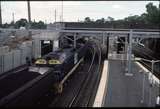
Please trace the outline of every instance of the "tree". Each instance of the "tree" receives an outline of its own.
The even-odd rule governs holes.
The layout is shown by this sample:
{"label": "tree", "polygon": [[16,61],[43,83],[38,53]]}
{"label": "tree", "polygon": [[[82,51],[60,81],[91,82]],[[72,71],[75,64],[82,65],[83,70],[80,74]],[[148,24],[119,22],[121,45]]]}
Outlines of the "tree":
{"label": "tree", "polygon": [[10,26],[8,25],[10,24],[6,23],[1,26],[4,28],[8,28]]}
{"label": "tree", "polygon": [[46,27],[45,23],[43,21],[39,21],[37,24],[38,28],[41,29],[45,29]]}
{"label": "tree", "polygon": [[90,17],[86,17],[84,21],[86,23],[91,23],[91,21]]}
{"label": "tree", "polygon": [[35,22],[31,22],[31,28],[34,29],[46,29],[46,24],[42,21],[37,22],[33,21]]}
{"label": "tree", "polygon": [[152,4],[154,3],[150,3],[146,5],[146,11],[147,11],[146,15],[146,19],[149,23],[154,24],[156,25],[160,23],[160,19],[159,21],[160,17],[160,8],[157,8],[157,7]]}
{"label": "tree", "polygon": [[100,24],[105,23],[105,19],[103,18],[99,19],[98,19],[94,22],[97,23],[102,23]]}
{"label": "tree", "polygon": [[107,20],[110,21],[114,21],[114,18],[113,18],[109,16],[108,16]]}
{"label": "tree", "polygon": [[26,19],[23,18],[17,21],[16,20],[15,27],[15,28],[26,27],[28,23]]}

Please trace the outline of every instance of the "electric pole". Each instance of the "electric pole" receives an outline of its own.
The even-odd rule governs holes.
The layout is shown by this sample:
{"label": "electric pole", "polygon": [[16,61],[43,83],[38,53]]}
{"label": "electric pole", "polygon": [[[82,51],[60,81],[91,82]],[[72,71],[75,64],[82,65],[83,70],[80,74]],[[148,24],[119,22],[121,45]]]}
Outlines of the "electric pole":
{"label": "electric pole", "polygon": [[56,8],[55,10],[55,23],[56,21]]}
{"label": "electric pole", "polygon": [[31,16],[30,5],[30,1],[29,0],[27,1],[28,11],[28,30],[30,28],[31,20]]}
{"label": "electric pole", "polygon": [[12,19],[14,25],[14,13],[12,13]]}
{"label": "electric pole", "polygon": [[2,15],[1,12],[2,14],[1,5],[1,0],[0,2],[0,28],[2,25]]}
{"label": "electric pole", "polygon": [[[29,0],[27,1],[27,7],[28,7],[28,25],[27,25],[27,29],[28,29],[28,36],[30,39],[32,38],[32,32],[31,31],[29,31],[30,28],[31,28],[31,9],[30,9],[30,1]],[[31,54],[33,58],[33,51],[32,52]],[[33,49],[32,49],[33,50]]]}
{"label": "electric pole", "polygon": [[62,1],[62,10],[61,8],[62,12],[61,16],[61,20],[63,23],[63,0]]}
{"label": "electric pole", "polygon": [[62,22],[61,19],[62,21],[62,16],[61,15],[59,16],[60,22]]}

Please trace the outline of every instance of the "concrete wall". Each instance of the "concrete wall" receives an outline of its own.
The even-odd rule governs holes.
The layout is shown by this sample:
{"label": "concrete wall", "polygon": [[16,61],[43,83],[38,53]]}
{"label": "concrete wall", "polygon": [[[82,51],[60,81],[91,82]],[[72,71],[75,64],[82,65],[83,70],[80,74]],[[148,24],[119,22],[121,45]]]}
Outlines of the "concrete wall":
{"label": "concrete wall", "polygon": [[48,24],[47,26],[47,30],[60,30],[64,28],[65,26],[64,22],[63,24],[59,22],[57,22],[53,24]]}
{"label": "concrete wall", "polygon": [[38,39],[49,40],[53,40],[58,38],[59,36],[59,32],[42,32],[39,34],[32,35],[33,40],[34,39]]}
{"label": "concrete wall", "polygon": [[53,41],[53,50],[57,49],[57,44],[55,48],[54,46],[54,41],[57,41],[59,37],[59,33],[57,32],[42,32],[42,33],[34,35],[31,37],[34,39],[33,42],[33,53],[35,58],[41,57],[41,40],[49,40]]}
{"label": "concrete wall", "polygon": [[34,40],[34,46],[33,44],[34,53],[34,57],[37,58],[41,56],[41,44],[39,39],[35,39],[37,40]]}
{"label": "concrete wall", "polygon": [[8,51],[9,53],[9,47],[7,46],[3,46],[1,47],[0,48],[0,55],[3,54],[7,53]]}
{"label": "concrete wall", "polygon": [[[9,49],[6,45],[6,47],[0,47],[0,74],[1,74],[10,70],[26,63],[26,57],[29,57],[31,59],[32,55],[35,58],[37,58],[41,56],[41,40],[49,40],[53,41],[53,50],[57,49],[58,47],[57,43],[59,35],[59,33],[57,32],[44,32],[39,34],[33,35],[33,41],[28,41],[24,42],[15,50],[9,51]],[[18,34],[24,34],[22,33],[24,32],[20,33]]]}
{"label": "concrete wall", "polygon": [[8,71],[21,65],[24,65],[26,62],[26,57],[27,57],[31,58],[32,56],[32,42],[30,41],[28,42],[26,42],[22,44],[19,48],[20,49],[16,49],[8,52],[2,53],[0,55],[0,74],[1,74]]}
{"label": "concrete wall", "polygon": [[11,52],[9,52],[5,54],[4,57],[4,61],[3,65],[4,63],[3,67],[4,65],[3,72],[4,72],[8,71],[13,68],[14,65],[13,64],[14,61],[13,60],[14,54]]}
{"label": "concrete wall", "polygon": [[29,34],[27,30],[19,30],[21,31],[16,31],[15,36],[22,37],[30,35]]}

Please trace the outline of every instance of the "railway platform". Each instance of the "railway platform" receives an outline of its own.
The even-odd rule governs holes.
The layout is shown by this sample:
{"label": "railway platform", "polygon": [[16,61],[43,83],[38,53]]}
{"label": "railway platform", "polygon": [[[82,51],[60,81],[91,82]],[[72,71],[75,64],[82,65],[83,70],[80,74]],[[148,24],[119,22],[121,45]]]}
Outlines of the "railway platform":
{"label": "railway platform", "polygon": [[132,64],[132,69],[131,74],[132,72],[133,76],[129,76],[125,75],[126,73],[124,64],[122,60],[110,59],[108,61],[108,69],[107,73],[108,76],[106,82],[105,91],[103,99],[103,103],[102,107],[154,107],[156,103],[156,97],[158,96],[159,92],[159,83],[158,85],[156,84],[151,85],[149,80],[148,77],[148,73],[145,72],[137,63],[133,61]]}

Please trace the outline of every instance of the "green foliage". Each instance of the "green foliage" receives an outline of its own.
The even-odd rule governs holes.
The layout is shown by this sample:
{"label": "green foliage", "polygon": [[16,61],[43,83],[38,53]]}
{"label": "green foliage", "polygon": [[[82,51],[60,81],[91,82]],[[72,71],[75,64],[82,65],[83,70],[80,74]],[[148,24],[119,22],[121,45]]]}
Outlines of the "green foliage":
{"label": "green foliage", "polygon": [[86,17],[84,21],[86,23],[90,23],[91,21],[90,17]]}
{"label": "green foliage", "polygon": [[[26,29],[29,25],[27,19],[22,18],[22,19],[19,20],[14,23],[13,21],[9,24],[6,23],[1,26],[4,28],[6,28],[13,27],[17,29],[19,29],[21,27],[26,27]],[[31,20],[30,28],[33,29],[46,29],[46,25],[43,21],[35,22],[36,21],[32,22]]]}
{"label": "green foliage", "polygon": [[34,29],[46,29],[46,26],[43,21],[35,22],[36,21],[32,22],[31,23],[31,28]]}
{"label": "green foliage", "polygon": [[86,23],[90,23],[90,22],[98,24],[104,24],[109,25],[106,27],[110,26],[108,27],[119,28],[138,28],[136,29],[140,28],[144,29],[145,28],[155,29],[159,29],[160,25],[160,5],[159,3],[159,7],[154,6],[153,3],[148,3],[146,6],[146,13],[141,14],[140,16],[138,15],[129,16],[121,20],[113,20],[115,19],[109,16],[105,21],[105,18],[98,19],[94,22],[90,20],[90,17],[86,17],[84,21]]}
{"label": "green foliage", "polygon": [[100,24],[105,23],[105,19],[103,18],[99,19],[98,19],[94,22],[97,23],[102,23]]}
{"label": "green foliage", "polygon": [[15,28],[26,27],[28,22],[27,21],[27,20],[23,18],[17,21],[16,22],[14,26]]}
{"label": "green foliage", "polygon": [[110,22],[114,21],[114,18],[113,18],[109,16],[108,15],[108,19],[107,17],[108,21],[112,21]]}
{"label": "green foliage", "polygon": [[147,8],[146,12],[147,10],[146,16],[146,20],[149,22],[147,23],[155,24],[156,26],[157,22],[159,25],[160,21],[160,8],[157,8],[157,7],[152,4],[154,3],[150,3],[146,5],[146,10]]}

